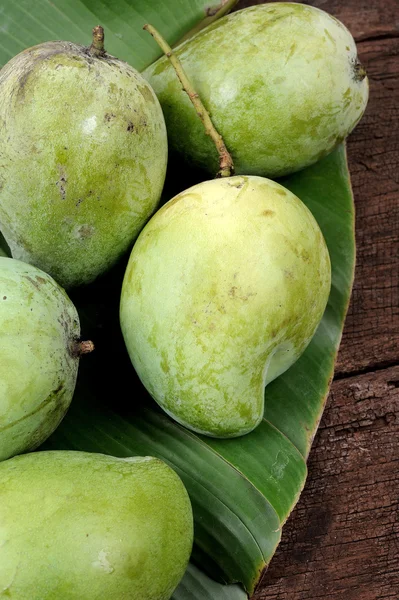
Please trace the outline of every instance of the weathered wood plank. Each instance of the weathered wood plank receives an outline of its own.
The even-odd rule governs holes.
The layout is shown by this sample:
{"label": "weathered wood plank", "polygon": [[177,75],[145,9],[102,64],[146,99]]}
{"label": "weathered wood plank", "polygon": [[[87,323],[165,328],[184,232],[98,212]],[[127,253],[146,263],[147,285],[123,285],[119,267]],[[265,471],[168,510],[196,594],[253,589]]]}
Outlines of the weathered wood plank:
{"label": "weathered wood plank", "polygon": [[307,485],[298,504],[283,531],[283,540],[264,578],[255,600],[396,600],[399,596],[399,458],[398,454],[399,432],[399,366],[376,372],[333,382],[328,408],[322,420],[309,461],[309,476]]}
{"label": "weathered wood plank", "polygon": [[360,43],[360,56],[370,76],[370,100],[365,116],[348,141],[348,152],[356,209],[357,267],[353,293],[336,370],[337,374],[359,371],[399,362],[399,192],[399,38]]}

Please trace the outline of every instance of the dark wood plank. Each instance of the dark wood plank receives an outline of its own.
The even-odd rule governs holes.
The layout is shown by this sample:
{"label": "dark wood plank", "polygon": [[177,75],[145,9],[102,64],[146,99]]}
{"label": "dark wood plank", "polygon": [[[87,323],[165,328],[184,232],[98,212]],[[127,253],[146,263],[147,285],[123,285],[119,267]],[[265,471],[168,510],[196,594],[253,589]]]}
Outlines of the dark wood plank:
{"label": "dark wood plank", "polygon": [[283,539],[256,595],[256,600],[395,600],[399,597],[399,523],[398,518],[399,486],[398,453],[399,431],[399,366],[380,371],[333,382],[328,409],[323,417],[309,461],[309,478],[305,489],[283,532]]}
{"label": "dark wood plank", "polygon": [[356,207],[357,268],[352,298],[336,369],[337,373],[347,373],[370,369],[399,362],[399,270],[398,266],[399,246],[399,81],[399,38],[362,42],[359,46],[360,57],[368,72],[370,81],[370,99],[364,118],[348,140],[348,156]]}

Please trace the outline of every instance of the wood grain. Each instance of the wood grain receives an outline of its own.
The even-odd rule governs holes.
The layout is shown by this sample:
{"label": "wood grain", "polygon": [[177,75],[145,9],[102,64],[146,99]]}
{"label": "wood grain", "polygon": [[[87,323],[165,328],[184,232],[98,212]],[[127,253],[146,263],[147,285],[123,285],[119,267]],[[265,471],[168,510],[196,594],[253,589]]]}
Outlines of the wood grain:
{"label": "wood grain", "polygon": [[399,529],[398,512],[399,490],[398,453],[399,429],[399,366],[380,371],[333,382],[329,408],[325,413],[309,461],[309,479],[299,502],[283,531],[283,539],[256,595],[256,600],[395,600],[399,597]]}
{"label": "wood grain", "polygon": [[346,373],[395,364],[399,358],[399,283],[398,279],[399,233],[399,105],[399,38],[376,40],[359,44],[359,54],[368,71],[370,82],[370,100],[365,116],[348,141],[348,155],[356,207],[357,268],[353,293],[337,367],[337,373]]}
{"label": "wood grain", "polygon": [[[354,287],[330,396],[309,460],[309,479],[298,504],[284,528],[282,542],[253,600],[397,600],[399,595],[399,278],[399,3],[395,0],[315,0],[307,3],[327,11],[343,22],[350,30],[358,45],[359,56],[368,73],[370,82],[370,99],[365,116],[348,141],[348,155],[356,208],[357,264]],[[240,1],[236,9],[264,2],[253,0]]]}

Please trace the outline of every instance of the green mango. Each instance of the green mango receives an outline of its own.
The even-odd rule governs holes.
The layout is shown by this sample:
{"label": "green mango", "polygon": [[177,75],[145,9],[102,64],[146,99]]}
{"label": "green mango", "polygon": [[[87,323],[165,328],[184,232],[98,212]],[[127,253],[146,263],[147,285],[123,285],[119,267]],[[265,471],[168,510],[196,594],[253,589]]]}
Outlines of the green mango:
{"label": "green mango", "polygon": [[37,447],[54,431],[68,409],[75,387],[79,361],[79,345],[80,327],[78,314],[73,304],[66,294],[50,276],[33,266],[13,259],[0,257],[0,460]]}
{"label": "green mango", "polygon": [[236,176],[200,183],[179,194],[160,209],[142,231],[132,251],[124,278],[121,297],[120,316],[122,331],[132,363],[147,390],[167,413],[182,424],[197,432],[216,437],[234,437],[250,432],[259,424],[264,412],[264,387],[293,364],[308,345],[323,314],[329,294],[331,273],[328,251],[321,231],[312,214],[298,198],[276,182],[255,176]]}
{"label": "green mango", "polygon": [[[341,22],[319,9],[301,4],[284,2],[260,5],[245,9],[224,17],[176,48],[175,52],[233,157],[237,174],[277,177],[294,172],[315,162],[328,153],[348,135],[363,115],[368,100],[368,80],[358,60],[355,43],[350,33]],[[211,140],[205,133],[203,126],[167,58],[163,57],[143,73],[155,90],[162,105],[167,126],[170,148],[189,163],[207,170],[213,176],[218,170],[218,156]]]}
{"label": "green mango", "polygon": [[107,54],[96,56],[83,46],[59,41],[44,43],[21,52],[0,70],[0,228],[15,258],[35,265],[51,275],[65,288],[90,282],[110,267],[129,247],[157,206],[164,183],[167,159],[167,141],[165,123],[158,100],[146,80],[126,63]]}
{"label": "green mango", "polygon": [[189,559],[193,537],[192,511],[188,495],[181,481],[174,471],[160,460],[150,457],[117,458],[100,454],[68,451],[50,451],[33,453],[13,458],[0,464],[0,597],[22,600],[168,600],[182,577]]}

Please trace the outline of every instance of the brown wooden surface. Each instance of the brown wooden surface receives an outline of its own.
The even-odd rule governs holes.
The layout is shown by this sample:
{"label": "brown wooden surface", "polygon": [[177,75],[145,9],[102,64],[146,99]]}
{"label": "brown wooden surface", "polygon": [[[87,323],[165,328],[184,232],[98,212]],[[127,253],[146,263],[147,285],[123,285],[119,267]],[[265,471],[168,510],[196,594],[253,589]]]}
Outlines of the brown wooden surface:
{"label": "brown wooden surface", "polygon": [[[365,116],[348,141],[349,163],[356,206],[357,264],[355,284],[331,393],[309,461],[309,475],[306,487],[297,506],[283,530],[283,539],[254,599],[259,600],[399,600],[399,322],[399,216],[399,2],[395,0],[314,0],[306,3],[326,10],[346,24],[357,41],[360,58],[368,72],[370,83],[370,100]],[[239,2],[238,8],[264,2],[249,0]]]}

